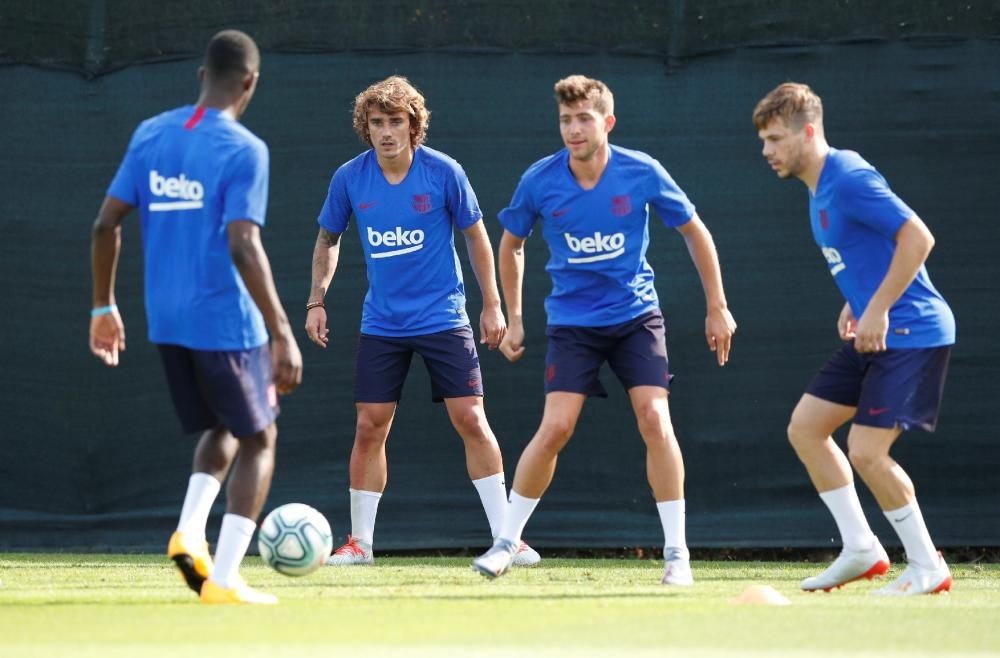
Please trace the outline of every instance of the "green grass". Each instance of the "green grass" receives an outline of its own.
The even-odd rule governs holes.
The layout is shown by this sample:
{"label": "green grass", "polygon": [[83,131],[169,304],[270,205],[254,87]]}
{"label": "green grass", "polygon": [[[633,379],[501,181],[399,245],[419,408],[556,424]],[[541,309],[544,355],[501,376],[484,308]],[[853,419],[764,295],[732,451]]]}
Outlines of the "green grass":
{"label": "green grass", "polygon": [[[830,594],[798,592],[797,582],[817,567],[800,563],[695,562],[696,586],[688,590],[659,586],[660,563],[644,560],[545,559],[540,567],[516,570],[496,581],[488,582],[470,571],[468,558],[380,558],[373,568],[325,569],[299,580],[278,575],[251,557],[242,571],[250,583],[282,598],[278,607],[212,607],[199,604],[163,557],[142,555],[0,555],[0,657],[233,656],[361,657],[464,656],[512,657],[519,656],[693,656],[787,657],[874,656],[887,657],[1000,655],[1000,565],[952,565],[956,583],[952,594],[889,600],[867,596],[874,584],[856,584]],[[790,599],[793,605],[781,607],[735,605],[731,599],[753,584],[769,584]]]}

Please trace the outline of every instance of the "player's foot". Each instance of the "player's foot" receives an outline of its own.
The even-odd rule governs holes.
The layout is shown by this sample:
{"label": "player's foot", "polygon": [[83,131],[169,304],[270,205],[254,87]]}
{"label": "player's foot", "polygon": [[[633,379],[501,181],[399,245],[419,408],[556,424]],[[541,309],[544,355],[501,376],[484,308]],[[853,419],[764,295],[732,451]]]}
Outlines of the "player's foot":
{"label": "player's foot", "polygon": [[206,580],[201,590],[200,599],[205,604],[254,604],[273,605],[280,601],[273,595],[257,591],[240,580],[233,588],[226,588],[210,580]]}
{"label": "player's foot", "polygon": [[497,539],[491,548],[485,553],[473,561],[472,568],[484,576],[490,578],[496,578],[507,572],[512,564],[520,546],[504,539]]}
{"label": "player's foot", "polygon": [[521,541],[518,547],[517,551],[514,555],[512,563],[513,566],[536,566],[541,560],[539,553],[525,542]]}
{"label": "player's foot", "polygon": [[692,586],[694,582],[689,559],[686,551],[682,552],[679,550],[670,550],[665,555],[665,565],[664,574],[661,581],[663,585],[686,586]]}
{"label": "player's foot", "polygon": [[884,596],[905,596],[925,594],[934,594],[951,591],[952,579],[949,569],[939,551],[937,556],[938,564],[932,568],[925,567],[910,561],[900,576],[890,584],[872,592],[873,595]]}
{"label": "player's foot", "polygon": [[889,558],[878,540],[874,538],[872,547],[862,551],[852,550],[845,547],[833,563],[825,570],[816,576],[804,579],[800,584],[800,588],[805,591],[813,591],[822,590],[828,592],[835,588],[839,588],[846,584],[859,579],[866,578],[870,580],[877,576],[882,576],[888,571],[890,564]]}
{"label": "player's foot", "polygon": [[372,545],[359,541],[349,535],[347,543],[339,548],[327,559],[325,565],[330,566],[373,565]]}
{"label": "player's foot", "polygon": [[210,576],[213,566],[207,542],[203,538],[196,540],[189,539],[182,531],[175,531],[169,541],[167,555],[175,564],[188,586],[196,593],[200,593],[204,582]]}

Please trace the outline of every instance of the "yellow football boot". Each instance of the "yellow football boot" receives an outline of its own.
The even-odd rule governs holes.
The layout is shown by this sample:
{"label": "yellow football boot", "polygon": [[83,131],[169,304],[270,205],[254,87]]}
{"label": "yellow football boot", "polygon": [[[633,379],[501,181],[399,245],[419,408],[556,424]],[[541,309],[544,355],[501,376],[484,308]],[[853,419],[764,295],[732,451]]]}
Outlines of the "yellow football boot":
{"label": "yellow football boot", "polygon": [[213,564],[209,550],[207,541],[191,541],[180,531],[175,531],[171,537],[168,546],[167,555],[176,565],[187,585],[196,593],[200,593],[204,583],[210,575],[213,568]]}
{"label": "yellow football boot", "polygon": [[278,598],[273,595],[257,591],[249,586],[245,582],[239,581],[233,588],[226,588],[208,579],[201,588],[200,599],[205,604],[254,604],[273,605],[279,602]]}

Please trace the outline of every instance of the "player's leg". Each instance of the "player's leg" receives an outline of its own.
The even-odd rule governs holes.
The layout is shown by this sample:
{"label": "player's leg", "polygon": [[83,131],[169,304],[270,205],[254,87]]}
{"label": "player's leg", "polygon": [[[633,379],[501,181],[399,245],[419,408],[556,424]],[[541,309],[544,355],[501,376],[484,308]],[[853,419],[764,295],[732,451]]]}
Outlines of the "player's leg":
{"label": "player's leg", "polygon": [[608,354],[608,363],[629,394],[639,431],[647,450],[646,475],[654,496],[664,535],[664,584],[685,586],[693,584],[689,551],[686,544],[686,502],[684,496],[684,463],[671,420],[668,401],[668,388],[671,378],[666,348],[664,320],[658,310],[616,327]]}
{"label": "player's leg", "polygon": [[412,349],[405,339],[396,339],[362,334],[359,339],[355,375],[356,431],[349,464],[351,519],[352,531],[344,545],[335,550],[326,563],[331,566],[373,565],[373,537],[378,508],[387,480],[387,464],[385,446],[412,357]]}
{"label": "player's leg", "polygon": [[871,491],[904,546],[908,565],[900,577],[875,593],[889,595],[908,595],[939,592],[950,589],[952,579],[947,565],[934,546],[916,498],[913,482],[905,471],[889,454],[904,428],[917,426],[932,432],[936,424],[950,351],[949,347],[924,349],[892,349],[871,358],[872,363],[856,416],[848,437],[848,455],[852,464]]}
{"label": "player's leg", "polygon": [[496,577],[504,574],[512,564],[522,543],[521,537],[525,526],[553,477],[559,452],[565,447],[571,437],[586,397],[580,393],[552,392],[547,394],[542,423],[520,457],[516,470],[506,514],[493,547],[473,562],[473,568],[488,577]]}
{"label": "player's leg", "polygon": [[186,433],[203,432],[196,448],[192,473],[189,480],[177,528],[168,541],[167,555],[174,562],[187,585],[199,594],[203,584],[214,568],[205,534],[206,523],[238,445],[229,432],[221,426],[200,385],[197,363],[198,354],[179,345],[157,345],[176,413]]}
{"label": "player's leg", "polygon": [[[432,398],[435,402],[444,402],[451,422],[463,442],[468,473],[483,505],[491,532],[492,541],[496,538],[508,506],[501,452],[495,436],[486,418],[483,399],[483,384],[475,338],[471,326],[465,326],[412,339],[413,348],[422,356],[431,380]],[[539,554],[522,541],[515,557],[515,564],[527,567],[540,562]]]}
{"label": "player's leg", "polygon": [[[279,410],[275,388],[272,381],[270,348],[266,344],[253,349],[237,351],[194,351],[199,386],[220,423],[239,443],[235,458],[231,462],[226,490],[227,508],[222,522],[213,571],[201,588],[201,600],[206,603],[241,603],[270,604],[277,603],[276,597],[256,591],[245,584],[238,571],[256,529],[256,523],[268,495],[274,468],[277,433],[276,420]],[[231,443],[219,433],[221,441],[217,443],[204,443],[198,457],[206,467],[219,469],[231,449]]]}
{"label": "player's leg", "polygon": [[848,458],[832,439],[832,433],[855,414],[867,370],[867,357],[857,352],[849,341],[827,361],[810,383],[792,414],[788,429],[788,437],[797,455],[804,465],[820,497],[834,518],[842,539],[843,549],[837,559],[825,570],[816,576],[803,580],[800,586],[807,591],[823,590],[828,591],[860,578],[871,578],[885,573],[889,566],[888,557],[871,530],[860,505]]}
{"label": "player's leg", "polygon": [[200,593],[201,586],[211,573],[213,566],[206,539],[206,524],[212,508],[239,447],[239,443],[225,427],[221,426],[203,432],[195,450],[192,470],[177,527],[168,544],[168,556],[173,560],[191,588]]}

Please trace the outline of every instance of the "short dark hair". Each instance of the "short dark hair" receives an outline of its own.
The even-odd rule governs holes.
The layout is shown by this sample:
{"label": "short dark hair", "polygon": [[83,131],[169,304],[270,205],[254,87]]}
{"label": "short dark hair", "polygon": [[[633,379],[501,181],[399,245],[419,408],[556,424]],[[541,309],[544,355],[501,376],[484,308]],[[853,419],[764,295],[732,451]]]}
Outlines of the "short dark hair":
{"label": "short dark hair", "polygon": [[260,56],[258,48],[253,39],[246,34],[238,30],[229,29],[220,32],[213,36],[207,45],[204,61],[204,65],[210,76],[215,79],[241,79],[248,75],[259,71],[260,61]]}
{"label": "short dark hair", "polygon": [[557,104],[564,105],[572,105],[585,100],[591,100],[594,110],[605,116],[614,114],[614,102],[612,93],[605,83],[599,80],[586,77],[582,75],[572,75],[556,82],[554,88]]}

